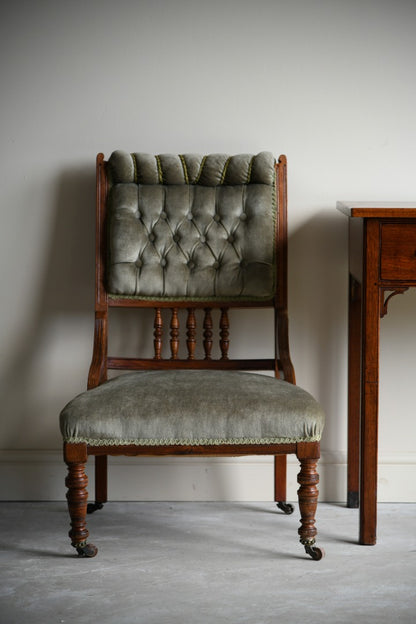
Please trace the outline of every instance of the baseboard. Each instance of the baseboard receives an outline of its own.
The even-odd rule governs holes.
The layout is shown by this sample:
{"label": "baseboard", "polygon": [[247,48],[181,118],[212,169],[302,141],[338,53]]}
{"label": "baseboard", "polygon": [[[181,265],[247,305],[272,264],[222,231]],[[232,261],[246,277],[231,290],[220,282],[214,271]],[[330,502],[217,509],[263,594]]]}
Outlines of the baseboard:
{"label": "baseboard", "polygon": [[[207,458],[159,458],[118,457],[109,459],[109,500],[152,500],[203,501],[217,500],[226,501],[254,501],[273,500],[273,461],[271,457]],[[58,451],[0,451],[0,500],[65,500],[65,485],[66,468]],[[378,502],[416,502],[416,453],[397,454],[379,455]],[[327,502],[344,502],[346,498],[346,458],[344,452],[323,452],[319,463],[320,483],[320,500]],[[298,464],[295,456],[288,456],[288,500],[296,500]],[[93,497],[93,484],[94,462],[90,460],[87,467],[90,484],[91,499]]]}

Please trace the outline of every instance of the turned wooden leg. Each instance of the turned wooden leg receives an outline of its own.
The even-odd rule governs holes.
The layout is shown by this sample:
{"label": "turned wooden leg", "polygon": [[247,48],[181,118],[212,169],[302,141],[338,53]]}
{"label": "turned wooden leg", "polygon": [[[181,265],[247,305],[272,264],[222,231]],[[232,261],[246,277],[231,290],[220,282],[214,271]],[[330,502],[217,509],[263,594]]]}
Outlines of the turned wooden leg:
{"label": "turned wooden leg", "polygon": [[87,505],[88,495],[87,489],[88,479],[85,473],[85,465],[87,457],[85,445],[75,445],[66,444],[64,451],[65,459],[68,469],[68,474],[66,478],[65,483],[68,489],[67,494],[68,507],[71,520],[71,528],[69,532],[72,546],[75,548],[80,556],[89,557],[94,557],[97,553],[97,548],[92,544],[87,544],[87,539],[89,534],[86,524]]}
{"label": "turned wooden leg", "polygon": [[87,513],[90,514],[97,510],[102,509],[105,502],[107,502],[107,455],[99,455],[95,457],[95,503],[88,503],[87,508]]}
{"label": "turned wooden leg", "polygon": [[315,546],[315,538],[317,531],[315,524],[315,517],[318,499],[318,490],[319,476],[316,470],[317,462],[317,457],[303,457],[298,455],[300,462],[300,472],[298,475],[298,482],[300,486],[298,493],[299,506],[301,517],[300,521],[301,525],[298,531],[300,538],[300,542],[304,545],[306,553],[310,555],[315,560],[320,560],[324,554],[323,551]]}
{"label": "turned wooden leg", "polygon": [[286,502],[287,464],[287,460],[286,455],[278,455],[274,457],[274,499],[279,509],[288,515],[294,512],[294,506]]}

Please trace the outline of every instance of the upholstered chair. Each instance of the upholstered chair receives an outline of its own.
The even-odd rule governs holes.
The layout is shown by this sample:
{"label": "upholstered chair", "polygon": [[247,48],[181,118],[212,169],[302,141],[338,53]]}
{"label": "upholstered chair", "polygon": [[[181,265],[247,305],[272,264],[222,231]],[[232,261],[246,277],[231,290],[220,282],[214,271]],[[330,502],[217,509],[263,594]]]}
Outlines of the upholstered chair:
{"label": "upholstered chair", "polygon": [[[322,558],[322,550],[315,545],[318,474],[316,470],[325,414],[314,398],[296,384],[289,352],[287,298],[286,157],[280,157],[278,164],[268,151],[253,155],[154,155],[115,151],[106,162],[100,153],[97,158],[96,289],[94,345],[87,390],[72,400],[61,412],[60,421],[68,474],[66,481],[72,544],[80,556],[93,557],[98,549],[87,540],[86,514],[102,507],[107,500],[107,455],[158,455],[215,456],[270,455],[275,457],[275,501],[286,514],[294,509],[286,500],[286,454],[295,453],[300,463],[299,481],[300,540],[313,560]],[[129,357],[108,353],[109,308],[134,308],[138,315],[153,308],[152,337],[153,353]],[[275,310],[269,335],[274,335],[268,358],[238,358],[233,355],[232,316],[237,309],[267,308]],[[96,456],[95,502],[88,503],[86,464],[89,455]],[[265,332],[253,322],[251,332]],[[109,369],[118,373],[108,379]]]}

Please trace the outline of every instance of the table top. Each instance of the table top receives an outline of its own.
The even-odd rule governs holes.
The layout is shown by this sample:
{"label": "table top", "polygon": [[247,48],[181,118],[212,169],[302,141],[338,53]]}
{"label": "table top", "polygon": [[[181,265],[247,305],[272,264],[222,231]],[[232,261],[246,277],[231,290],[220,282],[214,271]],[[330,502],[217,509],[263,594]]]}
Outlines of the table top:
{"label": "table top", "polygon": [[345,201],[337,201],[337,208],[338,210],[349,217],[374,218],[393,218],[397,219],[404,218],[416,218],[416,202],[397,202],[367,201],[363,202]]}

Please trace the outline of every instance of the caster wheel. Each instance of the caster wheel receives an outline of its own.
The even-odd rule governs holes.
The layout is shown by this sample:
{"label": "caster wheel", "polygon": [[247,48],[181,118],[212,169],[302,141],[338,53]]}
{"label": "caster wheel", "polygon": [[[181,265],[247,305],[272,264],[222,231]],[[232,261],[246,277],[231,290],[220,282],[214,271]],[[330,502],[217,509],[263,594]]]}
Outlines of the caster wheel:
{"label": "caster wheel", "polygon": [[287,515],[289,515],[293,513],[294,511],[294,507],[292,504],[284,502],[277,502],[277,507]]}
{"label": "caster wheel", "polygon": [[97,555],[98,550],[96,546],[92,544],[86,544],[82,546],[77,546],[76,549],[79,557],[91,558]]}
{"label": "caster wheel", "polygon": [[103,503],[97,502],[93,503],[88,503],[87,508],[87,514],[91,514],[95,512],[97,510],[99,510],[103,508]]}
{"label": "caster wheel", "polygon": [[313,560],[318,561],[322,559],[325,555],[325,551],[322,549],[318,547],[305,545],[305,550],[308,555],[310,555]]}

